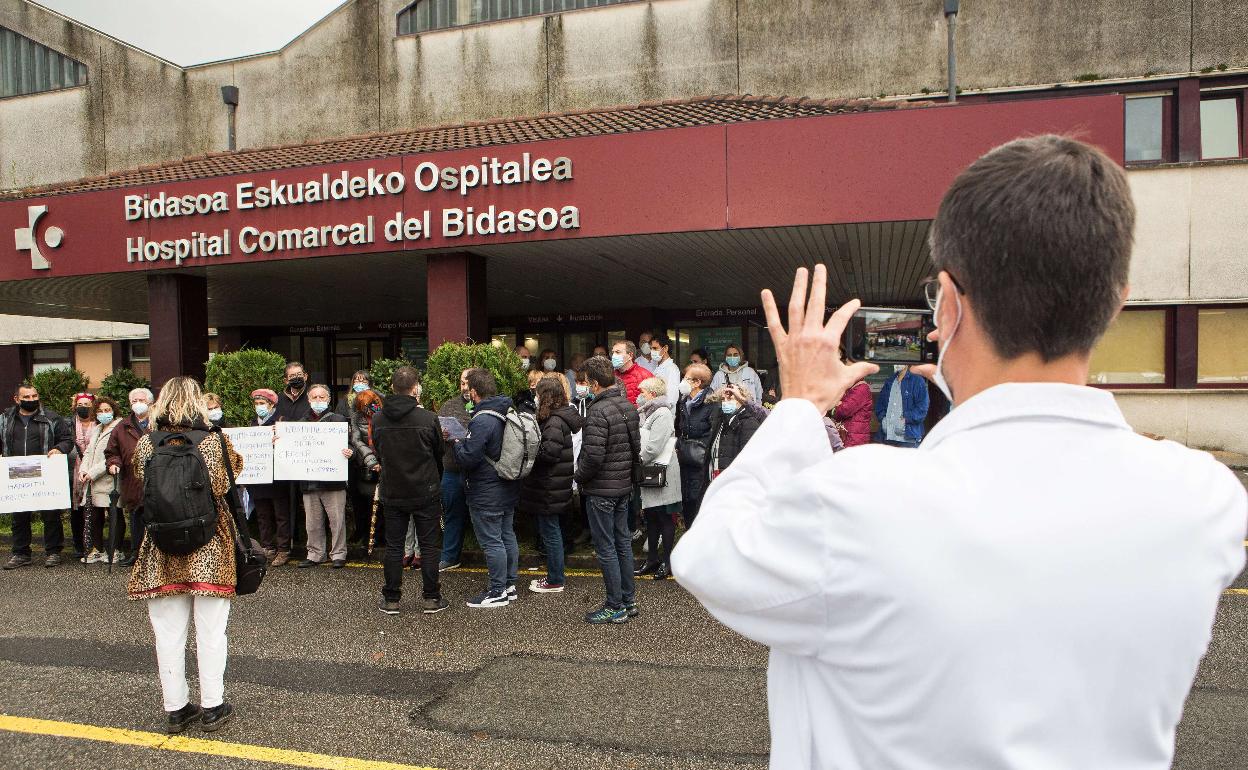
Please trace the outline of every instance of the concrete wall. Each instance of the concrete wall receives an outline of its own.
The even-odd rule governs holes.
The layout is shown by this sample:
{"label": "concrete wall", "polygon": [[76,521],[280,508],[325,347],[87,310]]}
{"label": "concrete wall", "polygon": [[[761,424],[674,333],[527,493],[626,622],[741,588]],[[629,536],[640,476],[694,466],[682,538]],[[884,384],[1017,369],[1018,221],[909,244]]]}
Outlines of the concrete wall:
{"label": "concrete wall", "polygon": [[1117,391],[1115,398],[1129,424],[1137,431],[1153,433],[1192,447],[1224,450],[1248,455],[1248,392],[1213,391],[1147,392]]}
{"label": "concrete wall", "polygon": [[74,346],[74,354],[75,368],[87,375],[89,382],[89,387],[93,389],[100,387],[103,379],[109,375],[115,370],[112,354],[112,344],[108,342],[92,342],[88,343],[79,343]]}
{"label": "concrete wall", "polygon": [[1128,175],[1137,207],[1137,229],[1131,276],[1133,300],[1181,300],[1248,299],[1248,162],[1231,162],[1225,164],[1131,170]]}

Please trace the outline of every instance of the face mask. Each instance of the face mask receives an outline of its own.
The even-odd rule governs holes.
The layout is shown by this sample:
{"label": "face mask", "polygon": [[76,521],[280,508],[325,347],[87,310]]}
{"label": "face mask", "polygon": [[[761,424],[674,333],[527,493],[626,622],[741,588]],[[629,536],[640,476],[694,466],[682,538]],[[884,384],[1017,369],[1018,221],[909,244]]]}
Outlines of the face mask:
{"label": "face mask", "polygon": [[526,357],[520,357],[521,365],[521,371],[527,371],[530,367],[530,359]]}
{"label": "face mask", "polygon": [[24,400],[20,401],[20,407],[22,411],[29,412],[34,412],[38,410],[40,402],[37,398],[33,400]]}
{"label": "face mask", "polygon": [[102,425],[106,425],[112,421],[114,417],[113,413],[109,412],[102,413],[98,413],[96,416],[97,421]]}
{"label": "face mask", "polygon": [[639,408],[643,406],[648,400],[644,395],[639,394],[636,401],[636,407]]}
{"label": "face mask", "polygon": [[613,354],[611,357],[612,366],[616,369],[620,369],[624,366],[625,360],[624,355],[620,354]]}
{"label": "face mask", "polygon": [[[952,408],[954,404],[952,393],[949,385],[944,375],[943,364],[953,338],[960,325],[962,314],[962,306],[959,297],[955,291],[956,313],[954,325],[947,336],[942,334],[944,345],[939,351],[936,369],[933,379],[937,387],[949,402]],[[938,318],[943,294],[943,289],[938,295],[935,308],[933,312],[933,319]]]}
{"label": "face mask", "polygon": [[329,406],[327,402],[312,402],[310,405],[312,410],[319,415],[325,412],[328,407]]}
{"label": "face mask", "polygon": [[554,371],[557,365],[557,359],[544,359],[542,363],[544,370],[550,372]]}
{"label": "face mask", "polygon": [[363,382],[357,382],[352,385],[352,391],[358,394],[365,391],[369,389],[368,384]]}
{"label": "face mask", "polygon": [[78,407],[74,410],[77,416],[82,419],[86,419],[90,413],[90,409],[87,407]]}
{"label": "face mask", "polygon": [[723,413],[727,415],[733,415],[738,411],[739,405],[734,401],[724,401],[721,405]]}
{"label": "face mask", "polygon": [[690,396],[692,391],[692,383],[687,380],[682,380],[678,386],[678,390],[682,396]]}
{"label": "face mask", "polygon": [[218,421],[222,419],[223,415],[223,410],[218,408],[216,409],[212,409],[208,411],[209,418],[213,421]]}
{"label": "face mask", "polygon": [[149,409],[149,405],[144,402],[136,402],[131,404],[131,408],[134,414],[141,417],[147,413]]}
{"label": "face mask", "polygon": [[288,384],[290,388],[294,390],[298,390],[302,388],[305,384],[306,380],[302,377],[294,377],[289,380]]}
{"label": "face mask", "polygon": [[257,416],[261,419],[267,419],[270,413],[269,407],[264,405],[256,405],[255,408],[255,412]]}
{"label": "face mask", "polygon": [[587,398],[590,394],[590,390],[588,385],[576,384],[576,393],[579,398]]}
{"label": "face mask", "polygon": [[464,401],[471,403],[471,395],[469,390],[461,390],[461,396]]}
{"label": "face mask", "polygon": [[725,363],[731,368],[735,368],[739,366],[741,362],[740,356],[727,356],[725,359]]}
{"label": "face mask", "polygon": [[905,365],[894,365],[894,373],[899,375],[905,372],[908,366]]}

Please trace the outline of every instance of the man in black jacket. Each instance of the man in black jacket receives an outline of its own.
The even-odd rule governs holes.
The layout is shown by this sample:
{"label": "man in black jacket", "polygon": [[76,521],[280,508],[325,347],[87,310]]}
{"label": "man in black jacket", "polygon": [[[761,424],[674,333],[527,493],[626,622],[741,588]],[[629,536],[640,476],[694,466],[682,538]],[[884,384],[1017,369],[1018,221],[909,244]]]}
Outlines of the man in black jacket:
{"label": "man in black jacket", "polygon": [[404,365],[395,371],[391,383],[393,395],[386,398],[382,409],[373,419],[373,444],[378,464],[374,469],[380,471],[380,498],[384,507],[386,538],[384,565],[385,582],[379,609],[389,615],[398,615],[403,573],[402,563],[404,544],[409,521],[414,519],[422,558],[423,612],[429,615],[444,610],[450,605],[441,597],[438,567],[442,539],[441,522],[441,476],[443,468],[443,437],[438,417],[419,405],[420,385],[418,371]]}
{"label": "man in black jacket", "polygon": [[593,357],[586,362],[585,367],[593,401],[588,408],[575,478],[587,500],[588,518],[597,557],[600,563],[606,590],[606,599],[603,607],[586,615],[586,621],[595,624],[624,622],[638,614],[634,593],[632,541],[628,521],[633,488],[633,471],[640,449],[639,419],[636,409],[626,396],[622,386],[617,384],[612,361],[602,357]]}
{"label": "man in black jacket", "polygon": [[[0,415],[0,443],[5,457],[68,454],[73,442],[72,432],[67,422],[54,412],[41,406],[38,391],[28,384],[22,384],[14,393],[15,405]],[[13,551],[10,559],[2,568],[8,570],[31,565],[32,512],[15,512],[13,516]],[[55,567],[61,563],[64,535],[60,510],[45,510],[39,512],[44,525],[45,567]]]}

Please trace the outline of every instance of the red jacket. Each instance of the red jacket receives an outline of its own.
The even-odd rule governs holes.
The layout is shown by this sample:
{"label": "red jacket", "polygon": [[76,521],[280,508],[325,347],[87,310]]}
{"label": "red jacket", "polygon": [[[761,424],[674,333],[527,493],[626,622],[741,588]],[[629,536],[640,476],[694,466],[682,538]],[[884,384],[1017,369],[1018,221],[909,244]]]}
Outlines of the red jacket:
{"label": "red jacket", "polygon": [[833,419],[842,424],[847,432],[844,441],[846,447],[868,444],[871,439],[871,420],[873,412],[873,399],[870,387],[865,381],[859,381],[846,392],[833,414]]}
{"label": "red jacket", "polygon": [[640,392],[640,383],[654,375],[643,367],[635,363],[628,371],[616,371],[616,379],[625,387],[626,395],[629,401],[636,405],[637,399]]}

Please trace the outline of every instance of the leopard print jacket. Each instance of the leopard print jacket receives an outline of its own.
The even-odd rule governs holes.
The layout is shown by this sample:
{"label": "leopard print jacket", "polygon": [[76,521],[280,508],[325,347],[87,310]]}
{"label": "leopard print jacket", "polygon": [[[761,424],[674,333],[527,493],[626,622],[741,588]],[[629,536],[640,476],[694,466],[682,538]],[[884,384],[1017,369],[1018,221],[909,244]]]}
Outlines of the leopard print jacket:
{"label": "leopard print jacket", "polygon": [[[148,537],[144,536],[128,584],[128,598],[134,600],[175,595],[233,596],[236,579],[234,528],[231,511],[226,498],[229,488],[222,455],[222,444],[214,435],[199,445],[208,468],[218,512],[216,537],[191,554],[183,555],[166,554],[158,549]],[[146,463],[154,451],[150,437],[145,435],[138,442],[132,459],[134,474],[142,481]],[[223,434],[216,434],[222,438],[235,474],[241,473],[243,460]],[[186,430],[189,426],[174,426],[167,430]]]}

